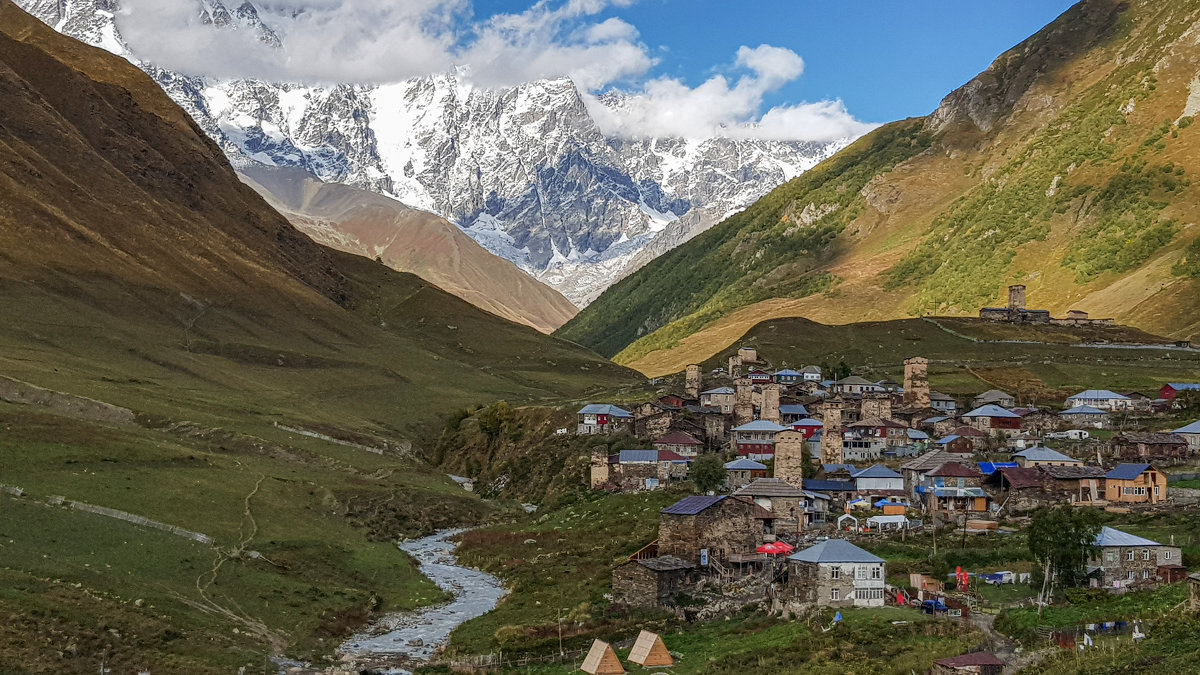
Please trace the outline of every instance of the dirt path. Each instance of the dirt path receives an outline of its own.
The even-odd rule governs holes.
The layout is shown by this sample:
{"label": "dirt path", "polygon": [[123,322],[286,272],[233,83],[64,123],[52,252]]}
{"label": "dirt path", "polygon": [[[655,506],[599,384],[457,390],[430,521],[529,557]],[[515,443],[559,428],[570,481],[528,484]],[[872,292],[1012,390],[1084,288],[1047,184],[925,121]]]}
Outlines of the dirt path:
{"label": "dirt path", "polygon": [[1006,665],[1004,671],[1006,675],[1017,673],[1039,662],[1051,653],[1054,648],[1050,647],[1032,651],[1024,651],[1014,642],[1005,635],[994,629],[996,615],[980,612],[972,612],[970,616],[970,622],[972,626],[980,630],[984,635],[988,649],[997,655]]}

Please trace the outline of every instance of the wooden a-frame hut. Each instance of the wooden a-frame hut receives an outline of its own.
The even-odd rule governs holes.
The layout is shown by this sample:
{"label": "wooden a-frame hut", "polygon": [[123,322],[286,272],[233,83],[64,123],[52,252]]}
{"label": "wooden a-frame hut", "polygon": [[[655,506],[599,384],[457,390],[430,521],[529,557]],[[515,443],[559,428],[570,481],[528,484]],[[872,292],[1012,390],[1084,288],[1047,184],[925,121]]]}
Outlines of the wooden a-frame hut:
{"label": "wooden a-frame hut", "polygon": [[593,643],[580,669],[590,675],[622,675],[626,672],[615,652],[610,644],[597,638]]}
{"label": "wooden a-frame hut", "polygon": [[645,668],[658,667],[669,667],[674,665],[674,661],[659,634],[642,630],[639,635],[629,655],[629,660]]}

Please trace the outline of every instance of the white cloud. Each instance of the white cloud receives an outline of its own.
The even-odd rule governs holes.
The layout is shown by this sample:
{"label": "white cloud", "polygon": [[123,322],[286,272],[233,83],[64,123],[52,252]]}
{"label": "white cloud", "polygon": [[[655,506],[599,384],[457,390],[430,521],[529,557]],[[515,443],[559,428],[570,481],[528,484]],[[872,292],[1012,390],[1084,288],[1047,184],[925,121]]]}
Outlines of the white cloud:
{"label": "white cloud", "polygon": [[[217,30],[201,20],[200,5],[212,5],[215,0],[123,0],[117,26],[135,54],[162,67],[189,74],[311,83],[381,83],[460,68],[479,86],[505,86],[548,77],[569,76],[576,82],[605,132],[627,136],[665,135],[704,138],[716,135],[796,140],[823,140],[860,135],[872,127],[854,119],[839,100],[775,107],[761,114],[765,96],[803,75],[804,61],[793,50],[767,45],[739,48],[727,75],[715,75],[694,87],[670,77],[645,78],[658,61],[633,25],[617,17],[599,18],[604,11],[628,6],[637,0],[538,0],[525,11],[477,18],[470,0],[255,0],[262,21],[281,38],[282,47],[264,43],[253,29]],[[623,105],[612,109],[591,95],[617,85],[625,90]]]}

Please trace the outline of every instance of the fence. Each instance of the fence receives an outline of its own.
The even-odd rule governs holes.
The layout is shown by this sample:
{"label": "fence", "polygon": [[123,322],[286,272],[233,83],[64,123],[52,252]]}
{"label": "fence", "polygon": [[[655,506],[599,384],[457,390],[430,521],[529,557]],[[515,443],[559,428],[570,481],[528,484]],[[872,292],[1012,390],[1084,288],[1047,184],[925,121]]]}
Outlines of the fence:
{"label": "fence", "polygon": [[212,538],[207,535],[149,519],[129,513],[109,508],[75,501],[69,502],[71,509],[88,512],[129,522],[135,524],[163,531],[211,546],[214,542]]}
{"label": "fence", "polygon": [[336,444],[380,455],[384,455],[384,449],[372,447],[340,439],[327,435],[301,428],[284,425],[277,422],[273,425],[284,431],[295,434],[317,439]]}
{"label": "fence", "polygon": [[1183,481],[1194,480],[1200,477],[1200,473],[1170,473],[1167,478],[1169,483],[1173,483]]}
{"label": "fence", "polygon": [[527,667],[537,665],[582,661],[590,649],[576,649],[554,654],[538,656],[509,656],[502,653],[494,653],[454,658],[438,659],[431,664],[438,666],[444,666],[452,670],[464,670],[514,668]]}

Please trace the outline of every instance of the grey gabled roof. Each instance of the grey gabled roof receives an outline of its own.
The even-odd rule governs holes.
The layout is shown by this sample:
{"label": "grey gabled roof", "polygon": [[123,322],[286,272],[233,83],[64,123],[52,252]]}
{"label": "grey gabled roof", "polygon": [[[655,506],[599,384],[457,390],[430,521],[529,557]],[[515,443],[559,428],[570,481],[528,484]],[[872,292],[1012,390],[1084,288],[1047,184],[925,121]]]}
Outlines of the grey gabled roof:
{"label": "grey gabled roof", "polygon": [[1087,405],[1079,405],[1060,413],[1060,416],[1073,415],[1109,415],[1106,411]]}
{"label": "grey gabled roof", "polygon": [[741,458],[728,462],[724,465],[727,470],[765,470],[767,469],[766,465],[760,463],[746,458]]}
{"label": "grey gabled roof", "polygon": [[733,388],[729,387],[720,387],[712,389],[700,393],[701,395],[730,394],[735,394],[736,392]]}
{"label": "grey gabled roof", "polygon": [[790,560],[813,563],[885,563],[884,559],[874,555],[845,540],[837,539],[830,539],[788,556]]}
{"label": "grey gabled roof", "polygon": [[997,405],[991,404],[986,404],[975,409],[963,415],[963,419],[975,417],[1004,418],[1018,418],[1019,415]]}
{"label": "grey gabled roof", "polygon": [[766,497],[801,497],[803,493],[801,489],[795,487],[779,478],[758,478],[735,492],[735,496]]}
{"label": "grey gabled roof", "polygon": [[903,478],[902,474],[894,471],[880,464],[877,464],[850,475],[855,479],[864,478]]}
{"label": "grey gabled roof", "polygon": [[757,431],[763,431],[776,432],[791,429],[791,427],[787,427],[776,424],[767,420],[756,420],[731,429],[736,432]]}
{"label": "grey gabled roof", "polygon": [[1200,421],[1197,421],[1177,429],[1171,433],[1182,434],[1200,434]]}
{"label": "grey gabled roof", "polygon": [[1057,451],[1043,446],[1035,446],[1012,454],[1013,457],[1020,457],[1030,461],[1057,461],[1078,462],[1080,461]]}
{"label": "grey gabled roof", "polygon": [[579,410],[577,414],[592,414],[607,415],[612,417],[625,418],[632,418],[632,414],[614,405],[608,404],[588,404]]}
{"label": "grey gabled roof", "polygon": [[1068,401],[1074,399],[1101,400],[1128,400],[1128,397],[1109,390],[1085,390],[1073,396],[1068,397]]}
{"label": "grey gabled roof", "polygon": [[1104,525],[1095,540],[1095,545],[1101,547],[1157,546],[1162,545],[1157,542],[1121,531]]}

